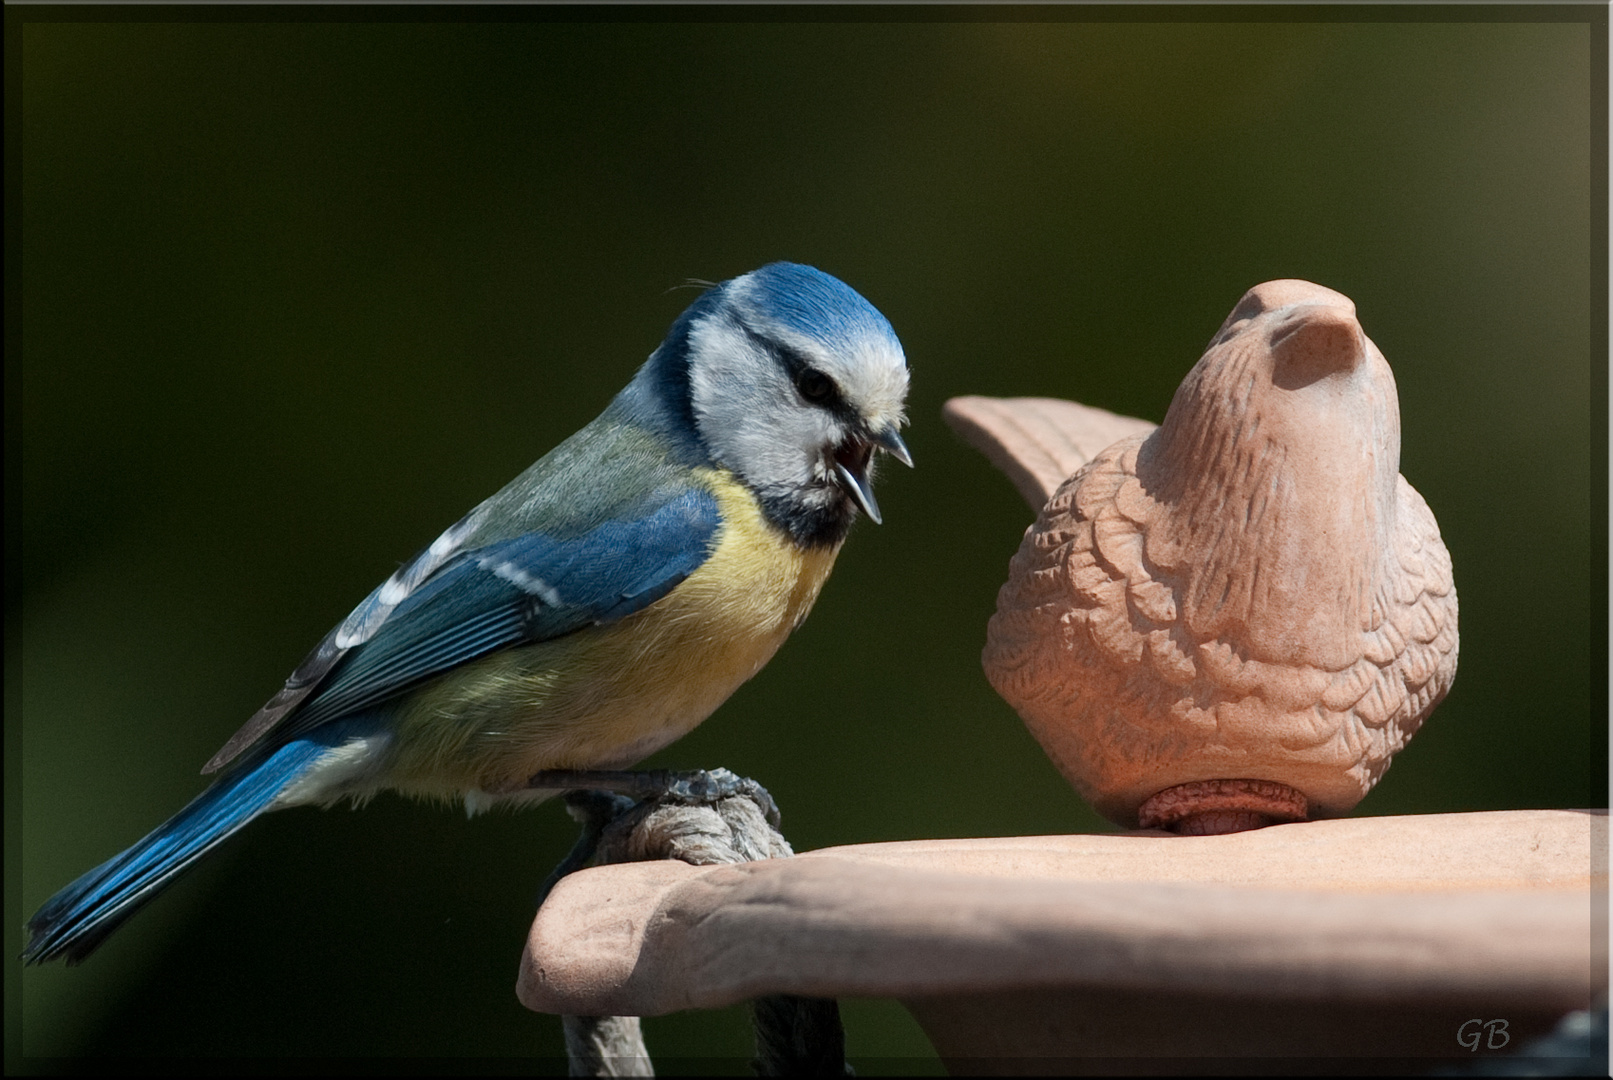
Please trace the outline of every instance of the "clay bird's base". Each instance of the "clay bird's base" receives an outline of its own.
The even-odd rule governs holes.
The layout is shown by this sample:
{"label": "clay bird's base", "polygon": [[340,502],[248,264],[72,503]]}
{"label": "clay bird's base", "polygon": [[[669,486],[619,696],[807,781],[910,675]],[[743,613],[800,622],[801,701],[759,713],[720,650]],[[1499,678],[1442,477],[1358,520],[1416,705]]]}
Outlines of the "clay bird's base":
{"label": "clay bird's base", "polygon": [[1274,824],[1302,821],[1308,817],[1308,800],[1303,794],[1286,785],[1271,781],[1240,779],[1200,781],[1173,786],[1150,797],[1138,810],[1139,826],[1144,829],[1161,828],[1182,835],[1202,836],[1228,834],[1266,827]]}

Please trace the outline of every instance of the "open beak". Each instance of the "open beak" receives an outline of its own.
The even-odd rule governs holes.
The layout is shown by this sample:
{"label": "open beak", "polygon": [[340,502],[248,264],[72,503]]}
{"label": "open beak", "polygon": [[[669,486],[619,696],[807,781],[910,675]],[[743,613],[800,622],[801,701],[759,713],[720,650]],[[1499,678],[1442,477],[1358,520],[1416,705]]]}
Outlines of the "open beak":
{"label": "open beak", "polygon": [[895,424],[888,424],[874,434],[874,443],[889,453],[897,460],[911,469],[915,465],[909,451],[901,437]]}
{"label": "open beak", "polygon": [[833,456],[833,470],[841,485],[867,516],[877,524],[882,523],[882,517],[870,483],[869,470],[874,450],[881,449],[909,467],[913,467],[912,458],[895,425],[888,424],[872,433],[871,441],[856,440],[837,450]]}

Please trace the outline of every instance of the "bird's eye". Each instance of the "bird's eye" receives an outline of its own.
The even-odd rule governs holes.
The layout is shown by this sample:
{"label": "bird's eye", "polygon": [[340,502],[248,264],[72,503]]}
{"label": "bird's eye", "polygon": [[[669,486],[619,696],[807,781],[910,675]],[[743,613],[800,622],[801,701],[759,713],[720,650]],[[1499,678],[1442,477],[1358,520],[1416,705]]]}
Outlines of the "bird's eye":
{"label": "bird's eye", "polygon": [[798,391],[808,400],[814,402],[825,402],[831,397],[835,389],[834,384],[829,377],[814,369],[807,368],[802,370],[795,380]]}

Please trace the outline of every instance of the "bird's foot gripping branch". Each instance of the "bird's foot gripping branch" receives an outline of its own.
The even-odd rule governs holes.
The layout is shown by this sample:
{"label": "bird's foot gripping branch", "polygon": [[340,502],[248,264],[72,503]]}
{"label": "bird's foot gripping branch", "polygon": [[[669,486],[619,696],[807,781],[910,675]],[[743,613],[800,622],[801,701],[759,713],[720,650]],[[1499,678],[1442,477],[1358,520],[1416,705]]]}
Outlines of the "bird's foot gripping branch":
{"label": "bird's foot gripping branch", "polygon": [[765,788],[753,779],[739,776],[724,767],[711,770],[674,771],[666,770],[545,770],[534,775],[526,785],[535,790],[564,790],[574,792],[580,789],[600,791],[641,800],[653,799],[661,801],[711,805],[735,796],[745,796],[758,804],[770,825],[778,829],[781,819],[777,805]]}
{"label": "bird's foot gripping branch", "polygon": [[[778,828],[781,817],[775,802],[762,785],[723,768],[706,772],[548,770],[531,778],[533,788],[560,788],[582,783],[595,786],[567,790],[564,801],[584,830],[576,846],[544,883],[539,906],[563,877],[586,866],[673,858],[693,865],[718,865],[792,856],[793,850]],[[835,1000],[774,994],[752,1002],[757,1047],[754,1065],[760,1075],[846,1074],[844,1034]],[[563,1022],[571,1075],[654,1075],[638,1016],[565,1016]]]}

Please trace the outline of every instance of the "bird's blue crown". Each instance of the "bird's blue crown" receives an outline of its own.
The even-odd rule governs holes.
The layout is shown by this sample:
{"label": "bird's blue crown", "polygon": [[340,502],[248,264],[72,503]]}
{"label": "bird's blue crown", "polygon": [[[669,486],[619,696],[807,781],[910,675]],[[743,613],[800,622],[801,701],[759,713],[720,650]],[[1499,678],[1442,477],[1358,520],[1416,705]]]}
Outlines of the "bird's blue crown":
{"label": "bird's blue crown", "polygon": [[742,296],[737,298],[743,311],[753,311],[780,324],[797,333],[820,340],[832,350],[850,349],[870,337],[881,339],[900,356],[902,348],[888,320],[862,296],[840,280],[813,267],[789,262],[775,262],[723,285],[722,289],[732,292],[742,285]]}

